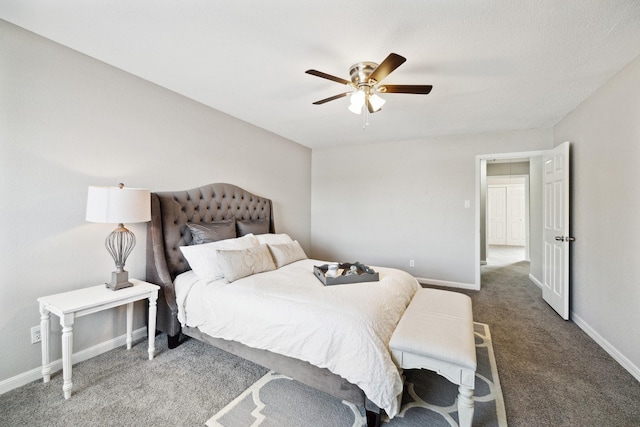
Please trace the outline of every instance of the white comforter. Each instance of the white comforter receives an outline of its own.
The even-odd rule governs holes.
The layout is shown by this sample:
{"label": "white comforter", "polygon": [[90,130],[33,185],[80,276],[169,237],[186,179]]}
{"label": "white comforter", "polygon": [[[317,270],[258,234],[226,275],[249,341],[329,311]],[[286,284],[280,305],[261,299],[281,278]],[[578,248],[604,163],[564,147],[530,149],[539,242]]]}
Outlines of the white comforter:
{"label": "white comforter", "polygon": [[386,411],[389,417],[394,417],[398,411],[397,396],[402,392],[402,379],[389,353],[388,344],[397,323],[419,286],[415,278],[403,271],[379,267],[373,267],[380,274],[380,281],[330,286],[325,286],[313,275],[313,266],[325,263],[317,260],[301,260],[269,272],[256,274],[228,284],[224,279],[211,282],[201,281],[191,272],[184,273],[175,280],[180,322],[184,325],[196,327],[210,336],[240,342],[251,347],[263,349],[306,361],[316,366],[328,369],[360,387],[371,401]]}

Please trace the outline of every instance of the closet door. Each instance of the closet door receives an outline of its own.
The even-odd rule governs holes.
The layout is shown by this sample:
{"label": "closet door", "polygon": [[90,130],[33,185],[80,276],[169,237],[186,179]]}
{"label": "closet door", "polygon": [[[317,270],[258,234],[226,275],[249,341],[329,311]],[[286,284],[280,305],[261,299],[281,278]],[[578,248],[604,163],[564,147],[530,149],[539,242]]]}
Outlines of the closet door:
{"label": "closet door", "polygon": [[506,219],[507,229],[506,244],[514,246],[525,246],[525,190],[524,185],[507,186],[507,210]]}

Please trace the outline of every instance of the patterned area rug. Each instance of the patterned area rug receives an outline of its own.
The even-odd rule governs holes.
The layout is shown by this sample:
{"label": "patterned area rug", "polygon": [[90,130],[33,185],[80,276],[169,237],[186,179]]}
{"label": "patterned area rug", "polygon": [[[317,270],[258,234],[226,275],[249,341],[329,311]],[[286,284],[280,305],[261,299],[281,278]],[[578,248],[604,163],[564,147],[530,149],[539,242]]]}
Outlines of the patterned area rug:
{"label": "patterned area rug", "polygon": [[[287,377],[271,371],[255,383],[222,410],[206,422],[208,427],[242,427],[253,426],[270,427],[293,426],[359,427],[366,426],[366,417],[363,409],[292,380]],[[390,420],[383,416],[383,423],[390,427],[429,426],[458,426],[457,409],[457,386],[433,372],[422,370],[405,370],[406,381],[400,414]],[[475,404],[473,426],[507,426],[505,409],[488,325],[475,322],[474,327],[478,365],[474,392]]]}

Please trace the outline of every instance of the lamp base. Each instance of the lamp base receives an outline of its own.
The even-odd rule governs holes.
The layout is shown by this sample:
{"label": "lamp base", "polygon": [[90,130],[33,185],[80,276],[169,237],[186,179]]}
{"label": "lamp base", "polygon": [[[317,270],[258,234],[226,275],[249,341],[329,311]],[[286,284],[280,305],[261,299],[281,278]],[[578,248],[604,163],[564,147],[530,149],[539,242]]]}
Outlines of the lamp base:
{"label": "lamp base", "polygon": [[106,287],[114,291],[134,286],[132,285],[134,284],[128,281],[128,271],[117,272],[113,271],[112,274],[112,278],[111,283],[105,283]]}

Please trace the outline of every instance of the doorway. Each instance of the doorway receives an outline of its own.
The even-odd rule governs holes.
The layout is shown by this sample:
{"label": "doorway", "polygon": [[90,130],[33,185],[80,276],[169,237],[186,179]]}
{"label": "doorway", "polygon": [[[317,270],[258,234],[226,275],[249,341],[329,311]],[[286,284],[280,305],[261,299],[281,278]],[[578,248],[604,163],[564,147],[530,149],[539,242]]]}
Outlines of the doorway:
{"label": "doorway", "polygon": [[[530,152],[507,153],[480,155],[476,156],[477,183],[476,238],[476,256],[478,261],[476,265],[476,288],[480,289],[482,265],[489,263],[512,263],[525,260],[529,262],[529,278],[537,284],[542,277],[542,159],[543,151],[532,151]],[[490,185],[506,187],[502,190],[505,194],[505,208],[507,204],[507,186],[524,184],[523,190],[512,190],[516,192],[521,192],[525,207],[519,204],[517,209],[523,210],[524,216],[515,215],[510,225],[513,229],[512,238],[506,240],[508,232],[504,229],[505,240],[495,242],[490,234],[489,227],[488,197]],[[509,223],[506,213],[504,221]],[[491,236],[493,244],[488,243]],[[514,194],[514,199],[520,196]]]}
{"label": "doorway", "polygon": [[481,288],[481,265],[487,263],[487,214],[486,210],[488,171],[490,163],[509,163],[518,158],[529,158],[529,214],[530,218],[529,229],[529,240],[525,246],[529,263],[529,279],[542,289],[542,298],[564,319],[569,319],[569,253],[569,242],[575,240],[569,234],[570,203],[569,186],[570,143],[567,141],[549,150],[529,152],[476,156],[477,188],[476,231],[476,290]]}
{"label": "doorway", "polygon": [[507,259],[518,258],[516,261],[528,260],[529,224],[529,187],[530,165],[529,158],[511,158],[507,159],[488,159],[486,167],[486,201],[484,205],[486,224],[486,239],[484,243],[486,247],[486,254],[485,263],[489,263],[498,256],[506,256]]}

